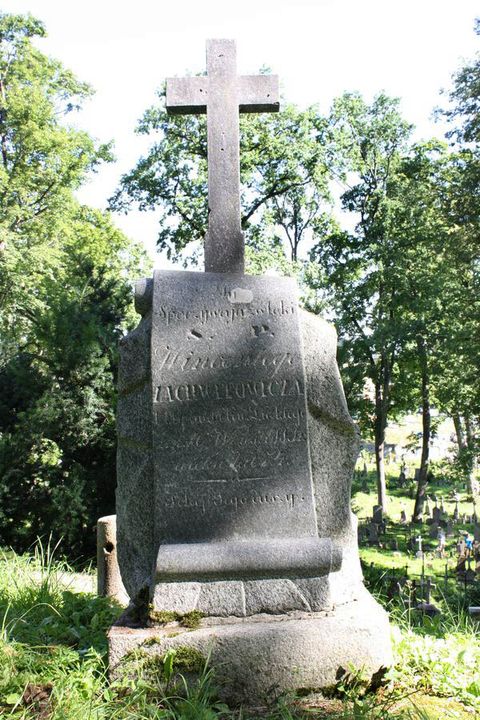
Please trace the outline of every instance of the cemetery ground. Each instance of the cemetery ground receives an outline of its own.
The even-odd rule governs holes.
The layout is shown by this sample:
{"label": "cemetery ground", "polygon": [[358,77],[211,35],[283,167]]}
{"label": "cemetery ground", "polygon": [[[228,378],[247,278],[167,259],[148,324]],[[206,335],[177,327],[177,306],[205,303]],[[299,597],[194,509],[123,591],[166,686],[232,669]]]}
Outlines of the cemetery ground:
{"label": "cemetery ground", "polygon": [[[140,679],[124,678],[109,684],[106,671],[106,631],[119,612],[119,607],[112,601],[81,590],[90,586],[93,570],[74,575],[65,563],[56,560],[51,548],[40,543],[28,557],[4,550],[0,559],[0,716],[15,718],[70,719],[139,718],[208,720],[218,718],[286,720],[313,718],[470,718],[480,716],[480,640],[474,618],[468,615],[468,606],[480,604],[480,581],[476,578],[474,561],[469,574],[458,572],[457,544],[462,532],[474,530],[472,525],[462,523],[462,515],[472,512],[465,492],[460,492],[459,519],[451,536],[446,538],[446,551],[438,558],[437,540],[430,537],[427,523],[409,529],[399,521],[402,507],[410,517],[413,504],[407,488],[398,487],[398,466],[392,463],[388,467],[390,504],[385,533],[380,529],[378,544],[359,543],[367,586],[390,612],[396,665],[379,688],[365,688],[361,674],[349,672],[331,692],[284,699],[265,709],[228,709],[216,699],[215,678],[192,657],[166,657],[164,663]],[[358,470],[354,482],[353,505],[361,524],[372,515],[374,476],[373,467],[367,468],[370,492],[362,492],[365,482]],[[445,516],[453,515],[452,486],[442,483],[440,479],[428,489],[444,507]],[[186,691],[181,677],[192,678],[192,670],[200,670],[200,677]],[[423,558],[417,558],[418,544],[408,540],[419,534],[423,536]],[[417,608],[424,600],[441,612],[433,615]],[[141,664],[141,656],[132,660]]]}

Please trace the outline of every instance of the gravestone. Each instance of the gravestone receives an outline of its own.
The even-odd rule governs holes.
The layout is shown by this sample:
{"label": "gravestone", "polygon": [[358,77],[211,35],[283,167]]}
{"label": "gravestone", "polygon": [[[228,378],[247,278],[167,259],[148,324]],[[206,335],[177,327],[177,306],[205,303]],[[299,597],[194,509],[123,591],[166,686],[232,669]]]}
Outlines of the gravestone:
{"label": "gravestone", "polygon": [[366,526],[367,532],[367,541],[369,545],[379,545],[379,536],[378,525],[372,521]]}
{"label": "gravestone", "polygon": [[372,521],[378,525],[381,525],[383,522],[383,509],[381,505],[374,505],[373,508],[373,512]]}
{"label": "gravestone", "polygon": [[437,505],[433,508],[432,513],[432,519],[433,525],[437,525],[440,523],[441,517],[441,510]]}
{"label": "gravestone", "polygon": [[[132,601],[130,609],[109,632],[110,671],[121,672],[122,658],[136,647],[160,660],[168,650],[189,647],[209,658],[227,699],[252,703],[264,700],[273,686],[276,692],[334,685],[342,668],[358,667],[373,674],[392,662],[387,616],[363,586],[358,553],[356,520],[350,509],[350,487],[359,446],[359,434],[348,413],[336,361],[336,336],[333,328],[318,317],[299,310],[296,283],[290,278],[252,277],[243,274],[243,239],[240,227],[238,171],[238,112],[278,110],[278,82],[270,76],[236,77],[235,49],[232,41],[207,42],[207,76],[167,81],[167,108],[172,112],[207,112],[210,220],[205,241],[206,273],[161,271],[137,283],[135,305],[143,319],[120,344],[118,427],[117,548],[122,579]],[[194,610],[203,619],[193,632],[182,627],[181,618]],[[155,623],[167,612],[178,620],[174,628]]]}
{"label": "gravestone", "polygon": [[472,584],[476,579],[475,565],[472,569],[472,558],[469,556],[466,561],[466,565],[464,577],[464,584]]}

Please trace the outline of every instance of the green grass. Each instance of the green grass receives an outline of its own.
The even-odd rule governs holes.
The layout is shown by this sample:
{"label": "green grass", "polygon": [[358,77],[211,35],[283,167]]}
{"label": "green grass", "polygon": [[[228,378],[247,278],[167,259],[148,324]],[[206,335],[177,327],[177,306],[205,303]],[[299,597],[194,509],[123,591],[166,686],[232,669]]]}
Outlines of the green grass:
{"label": "green grass", "polygon": [[49,549],[39,547],[33,556],[20,557],[11,552],[0,554],[0,716],[6,718],[52,720],[151,719],[158,720],[252,720],[262,717],[266,720],[372,719],[472,718],[472,711],[480,710],[480,644],[470,620],[458,609],[432,621],[415,615],[396,604],[391,607],[394,622],[392,634],[397,662],[391,673],[390,686],[370,693],[359,675],[353,674],[326,697],[315,695],[304,698],[284,698],[271,707],[250,711],[229,709],[217,700],[214,673],[205,666],[193,684],[182,682],[182,658],[166,657],[155,674],[129,678],[109,684],[106,675],[106,631],[119,612],[119,607],[107,599],[64,590],[61,578],[69,569],[63,564],[55,562]]}
{"label": "green grass", "polygon": [[[408,489],[398,487],[397,479],[400,471],[399,466],[392,462],[387,467],[388,506],[385,513],[388,519],[387,533],[380,538],[382,547],[360,547],[361,558],[365,565],[370,565],[387,570],[408,568],[408,572],[414,575],[421,575],[423,561],[415,558],[415,553],[407,551],[407,538],[409,534],[407,528],[400,523],[400,512],[404,508],[409,522],[413,513],[414,499],[408,496]],[[425,573],[431,576],[436,576],[439,586],[444,586],[443,582],[446,563],[452,583],[454,582],[453,572],[456,562],[456,545],[461,533],[465,531],[473,533],[473,524],[460,523],[455,525],[452,537],[446,537],[446,558],[437,558],[435,554],[438,540],[429,538],[430,526],[425,523],[411,527],[413,535],[421,534],[423,541],[422,546],[425,553]],[[373,507],[377,501],[376,496],[375,473],[373,464],[367,465],[368,472],[367,481],[370,492],[363,492],[359,472],[363,465],[363,461],[359,463],[352,490],[352,507],[360,522],[365,522],[372,517]],[[445,510],[451,518],[456,505],[451,496],[455,490],[459,497],[459,514],[473,515],[473,504],[462,487],[446,482],[439,473],[438,479],[429,485],[427,491],[431,498],[436,495],[440,503],[442,498]],[[398,542],[399,552],[390,549],[390,544],[395,538]],[[480,518],[480,506],[477,512]]]}

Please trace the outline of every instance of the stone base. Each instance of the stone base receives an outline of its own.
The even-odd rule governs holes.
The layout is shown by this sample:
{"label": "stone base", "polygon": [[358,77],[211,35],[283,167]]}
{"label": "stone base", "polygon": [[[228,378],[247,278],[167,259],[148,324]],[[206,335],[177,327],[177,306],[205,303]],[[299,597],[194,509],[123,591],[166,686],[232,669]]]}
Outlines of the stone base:
{"label": "stone base", "polygon": [[222,697],[231,703],[243,703],[250,705],[261,703],[287,691],[315,690],[334,686],[344,673],[362,669],[368,677],[393,663],[387,614],[365,590],[360,600],[345,604],[328,613],[295,613],[273,616],[264,614],[243,618],[205,618],[198,629],[189,631],[176,623],[150,628],[130,628],[120,624],[113,626],[109,632],[109,655],[110,671],[113,676],[120,674],[122,659],[136,648],[153,657],[160,657],[170,648],[193,647],[205,657],[209,656]]}

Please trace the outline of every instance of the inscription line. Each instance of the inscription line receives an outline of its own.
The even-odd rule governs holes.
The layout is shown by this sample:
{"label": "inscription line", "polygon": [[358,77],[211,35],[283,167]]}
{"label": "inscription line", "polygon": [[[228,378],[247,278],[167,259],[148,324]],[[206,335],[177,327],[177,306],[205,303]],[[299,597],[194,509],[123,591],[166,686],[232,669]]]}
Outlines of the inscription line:
{"label": "inscription line", "polygon": [[214,483],[237,482],[257,481],[264,480],[273,480],[273,477],[263,476],[265,477],[241,477],[243,478],[235,477],[223,479],[211,479],[199,480],[195,480],[192,482],[196,484],[207,483]]}

